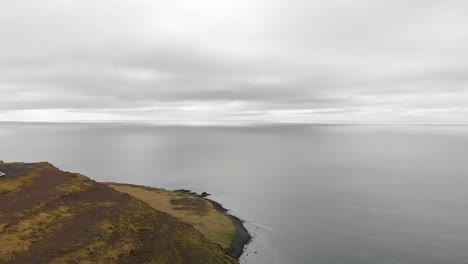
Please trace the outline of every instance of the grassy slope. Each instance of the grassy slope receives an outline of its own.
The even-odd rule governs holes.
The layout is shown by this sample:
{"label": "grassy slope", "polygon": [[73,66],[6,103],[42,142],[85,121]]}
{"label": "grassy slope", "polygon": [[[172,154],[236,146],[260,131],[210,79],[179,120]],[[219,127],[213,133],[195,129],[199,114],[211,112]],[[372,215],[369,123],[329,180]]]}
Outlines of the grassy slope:
{"label": "grassy slope", "polygon": [[207,238],[219,244],[226,250],[230,248],[232,243],[235,238],[237,230],[232,220],[223,213],[219,211],[207,200],[191,195],[161,189],[139,186],[110,183],[108,185],[121,192],[127,193],[143,201],[155,209],[169,214],[193,226]]}
{"label": "grassy slope", "polygon": [[155,210],[143,202],[129,195],[117,191],[103,184],[97,183],[81,175],[61,171],[47,163],[28,164],[18,163],[0,163],[0,171],[7,172],[7,177],[0,179],[0,243],[0,263],[237,263],[237,261],[227,256],[219,245],[208,240],[191,226],[166,213]]}

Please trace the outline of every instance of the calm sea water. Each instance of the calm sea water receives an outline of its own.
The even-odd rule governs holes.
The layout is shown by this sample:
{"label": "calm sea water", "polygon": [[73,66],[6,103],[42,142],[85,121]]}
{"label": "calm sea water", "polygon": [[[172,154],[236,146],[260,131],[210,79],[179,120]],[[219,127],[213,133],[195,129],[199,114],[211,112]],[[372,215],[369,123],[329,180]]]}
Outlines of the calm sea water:
{"label": "calm sea water", "polygon": [[81,173],[99,181],[116,181],[162,187],[170,189],[183,188],[213,193],[213,197],[246,221],[255,238],[242,259],[243,263],[287,264],[293,263],[340,264],[468,264],[468,126],[386,126],[314,125],[227,127],[179,127],[121,124],[0,124],[0,159],[7,161],[49,161],[62,169]]}

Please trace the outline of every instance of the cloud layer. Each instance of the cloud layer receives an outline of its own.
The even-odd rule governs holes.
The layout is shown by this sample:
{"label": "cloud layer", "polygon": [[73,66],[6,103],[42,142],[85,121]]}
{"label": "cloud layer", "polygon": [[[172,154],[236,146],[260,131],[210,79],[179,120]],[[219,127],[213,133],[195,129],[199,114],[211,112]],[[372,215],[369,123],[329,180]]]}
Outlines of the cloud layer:
{"label": "cloud layer", "polygon": [[19,0],[0,2],[0,121],[36,121],[119,120],[204,123],[273,122],[413,122],[468,123],[468,18],[468,2],[452,0],[443,1],[326,0],[307,1],[293,0],[199,0],[195,1],[111,0],[82,1],[70,0]]}

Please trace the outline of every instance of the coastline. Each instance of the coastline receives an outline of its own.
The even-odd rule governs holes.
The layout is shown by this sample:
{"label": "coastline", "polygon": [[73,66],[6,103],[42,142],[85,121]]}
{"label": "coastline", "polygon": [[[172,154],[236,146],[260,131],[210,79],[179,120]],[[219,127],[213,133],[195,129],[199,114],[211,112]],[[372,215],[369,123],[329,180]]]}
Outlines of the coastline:
{"label": "coastline", "polygon": [[225,213],[231,220],[237,228],[237,233],[235,238],[228,253],[230,256],[239,260],[243,254],[246,247],[251,241],[252,237],[244,225],[245,221],[229,213],[227,209],[226,209],[220,204],[212,200],[204,198],[212,203],[214,207]]}
{"label": "coastline", "polygon": [[[231,242],[229,247],[223,247],[223,249],[227,255],[237,260],[240,260],[240,258],[243,254],[247,245],[252,241],[252,237],[244,225],[245,221],[236,216],[231,214],[228,209],[227,209],[219,203],[213,200],[206,198],[212,194],[204,192],[199,194],[190,190],[185,189],[169,190],[150,186],[138,185],[126,183],[106,182],[101,182],[104,184],[109,186],[113,188],[120,186],[126,186],[143,190],[154,192],[162,192],[160,191],[176,194],[187,195],[208,202],[214,209],[216,211],[225,216],[232,224],[236,231],[235,235]],[[134,193],[127,192],[129,194],[145,202],[149,202],[142,197],[136,197]],[[162,209],[155,208],[150,202],[149,204],[150,206],[158,210]],[[125,192],[127,191],[120,189],[116,189],[121,192]]]}
{"label": "coastline", "polygon": [[[108,214],[129,215],[127,223],[143,230],[148,229],[147,222],[137,222],[138,217],[145,215],[151,215],[152,220],[163,221],[157,212],[173,219],[169,223],[177,230],[184,230],[183,234],[193,235],[192,239],[197,242],[190,250],[208,245],[202,243],[200,239],[205,239],[213,243],[210,252],[221,257],[239,261],[244,252],[246,246],[252,238],[245,226],[243,220],[233,215],[219,203],[207,198],[210,194],[203,192],[199,194],[186,190],[167,190],[153,187],[130,184],[103,182],[96,182],[78,173],[72,173],[60,170],[48,162],[34,163],[4,163],[0,160],[0,169],[6,173],[4,177],[0,177],[0,193],[8,205],[0,211],[0,227],[0,233],[8,231],[8,235],[0,239],[3,248],[0,252],[0,260],[15,257],[14,252],[23,250],[31,245],[33,254],[47,251],[34,248],[32,244],[47,246],[62,240],[63,235],[58,236],[43,243],[34,243],[42,236],[36,235],[42,232],[46,233],[51,231],[41,224],[44,220],[33,218],[45,215],[49,222],[59,221],[61,217],[66,218],[63,223],[74,227],[70,229],[56,229],[57,232],[73,231],[76,237],[69,246],[80,239],[84,239],[88,236],[79,236],[78,232],[94,232],[105,241],[102,245],[119,246],[113,242],[105,240],[108,234],[118,233],[127,239],[147,239],[143,237],[141,232],[133,235],[125,233],[126,227],[118,230],[113,227],[123,224],[115,221],[116,217],[109,218]],[[7,224],[18,218],[25,217],[32,223],[31,229],[35,236],[16,235],[18,229]],[[101,206],[113,207],[112,210],[99,210],[100,222],[96,222],[95,213],[90,214],[86,211]],[[16,215],[12,213],[16,210],[37,210],[38,214],[24,215]],[[77,199],[81,202],[89,200],[93,206],[76,204],[73,199]],[[42,206],[42,200],[54,201],[47,203],[47,211]],[[98,224],[105,220],[110,224],[103,227]],[[135,209],[141,210],[139,215],[132,216]],[[138,254],[134,250],[132,257],[138,257],[144,253]],[[63,251],[54,255],[60,255],[67,256],[67,252]],[[83,258],[95,258],[96,256],[83,256]],[[34,199],[28,198],[34,194]],[[180,239],[174,236],[174,240]],[[183,244],[185,240],[178,242]],[[151,208],[156,210],[145,210]]]}
{"label": "coastline", "polygon": [[227,253],[232,257],[238,260],[242,256],[247,245],[251,242],[252,238],[251,234],[248,231],[244,225],[245,221],[236,216],[229,213],[229,210],[224,207],[219,203],[206,197],[210,195],[205,192],[201,193],[203,194],[198,194],[189,190],[181,189],[172,191],[191,195],[204,199],[212,204],[215,209],[224,214],[231,220],[236,227],[237,231],[235,239],[234,239],[228,252]]}
{"label": "coastline", "polygon": [[[0,171],[5,173],[0,179],[0,203],[4,205],[0,207],[0,263],[153,263],[216,263],[235,264],[240,262],[227,254],[230,245],[236,234],[236,228],[230,219],[205,200],[165,190],[147,190],[142,186],[132,188],[136,194],[148,194],[146,201],[79,174],[60,170],[48,162],[32,163],[4,163],[0,161]],[[170,210],[175,215],[154,208],[153,204],[171,207],[161,208]]]}

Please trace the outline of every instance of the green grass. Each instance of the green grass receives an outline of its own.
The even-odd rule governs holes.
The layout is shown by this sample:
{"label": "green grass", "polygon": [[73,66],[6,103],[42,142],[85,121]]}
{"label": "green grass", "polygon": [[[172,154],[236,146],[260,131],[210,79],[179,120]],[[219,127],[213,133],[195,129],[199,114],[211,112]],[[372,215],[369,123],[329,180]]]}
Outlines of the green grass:
{"label": "green grass", "polygon": [[[235,228],[227,217],[213,208],[211,204],[204,200],[194,200],[190,197],[162,190],[157,196],[152,191],[136,189],[126,189],[129,193],[142,191],[144,200],[115,190],[101,183],[97,183],[82,175],[62,172],[48,163],[36,163],[25,175],[14,178],[0,179],[0,204],[8,204],[8,207],[0,207],[0,264],[29,263],[54,263],[58,264],[73,263],[196,263],[239,263],[226,254],[220,245],[228,247],[235,232]],[[158,199],[165,201],[160,211],[149,203],[156,205]],[[175,216],[166,213],[171,211]],[[2,167],[8,166],[5,162]]]}
{"label": "green grass", "polygon": [[223,247],[223,249],[229,249],[236,235],[237,230],[231,219],[222,212],[218,211],[209,201],[201,198],[186,194],[160,189],[119,184],[107,184],[120,192],[127,193],[143,201],[155,209],[161,211],[165,212],[191,225],[200,232],[207,238]]}

